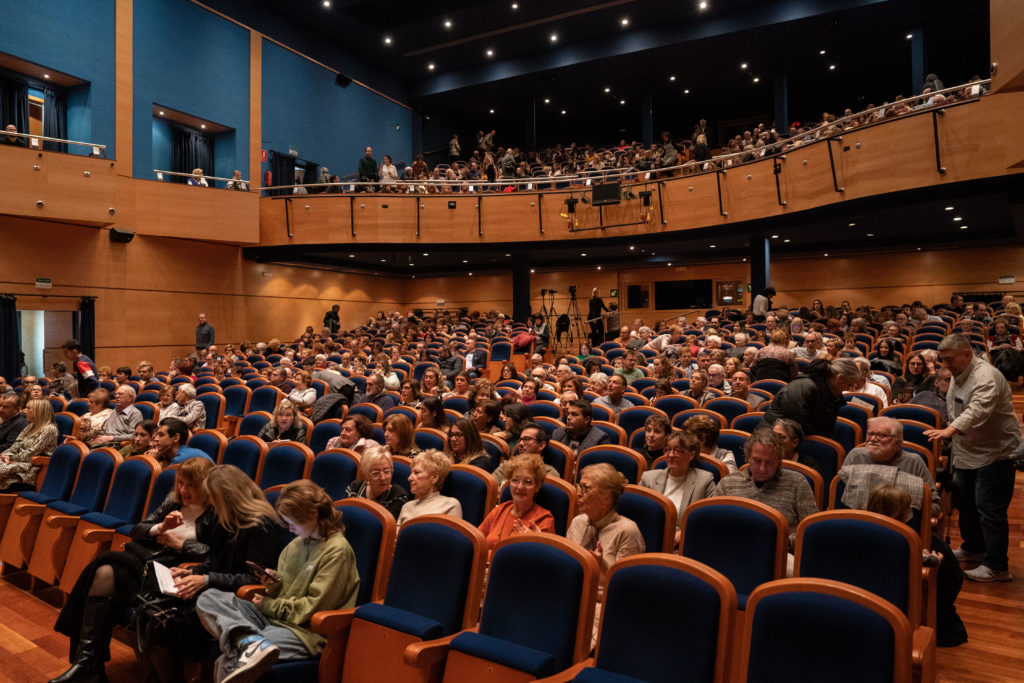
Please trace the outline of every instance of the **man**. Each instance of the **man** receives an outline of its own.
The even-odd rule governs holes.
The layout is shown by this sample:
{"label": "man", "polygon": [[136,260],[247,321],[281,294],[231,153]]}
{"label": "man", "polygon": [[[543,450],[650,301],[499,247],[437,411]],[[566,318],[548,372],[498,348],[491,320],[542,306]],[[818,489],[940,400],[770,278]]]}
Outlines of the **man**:
{"label": "man", "polygon": [[[365,147],[364,157],[359,160],[357,168],[358,180],[360,182],[371,183],[376,182],[379,178],[379,174],[377,162],[373,158],[373,152],[372,147]],[[366,185],[361,187],[363,191],[371,192],[375,190],[375,185]]]}
{"label": "man", "polygon": [[183,422],[189,430],[205,429],[206,424],[206,413],[204,404],[196,398],[196,391],[194,385],[187,383],[183,383],[178,386],[175,402],[162,411],[161,417],[175,418]]}
{"label": "man", "polygon": [[147,454],[154,458],[165,468],[170,465],[176,465],[188,459],[196,457],[211,458],[204,451],[186,446],[189,431],[187,425],[179,419],[173,418],[164,418],[160,422],[157,430],[152,437],[150,448]]}
{"label": "man", "polygon": [[295,387],[293,382],[288,379],[287,370],[283,367],[276,367],[271,370],[269,384],[278,388],[287,396]]}
{"label": "man", "polygon": [[214,344],[215,332],[214,327],[208,323],[206,313],[199,313],[198,318],[198,324],[195,331],[195,343],[196,353],[201,356],[205,352],[207,348]]}
{"label": "man", "polygon": [[378,373],[372,373],[366,380],[366,389],[365,394],[356,402],[372,403],[378,406],[385,411],[395,406],[394,398],[384,392],[384,378]]}
{"label": "man", "polygon": [[664,415],[653,414],[646,419],[644,429],[644,443],[637,451],[646,458],[648,468],[652,467],[654,462],[663,454],[667,439],[671,431],[670,421]]}
{"label": "man", "polygon": [[575,377],[575,374],[568,364],[563,363],[558,365],[555,372],[555,376],[560,386],[563,390],[568,382]]}
{"label": "man", "polygon": [[7,135],[4,135],[2,139],[2,143],[8,145],[25,147],[27,146],[25,138],[17,136],[18,131],[16,126],[13,124],[8,124],[5,129]]}
{"label": "man", "polygon": [[137,366],[136,372],[143,383],[143,385],[153,380],[154,374],[154,369],[152,364],[147,361],[142,361]]}
{"label": "man", "polygon": [[479,377],[486,368],[487,360],[487,352],[483,349],[478,349],[475,337],[470,337],[466,343],[466,347],[463,366],[465,371],[472,377]]}
{"label": "man", "polygon": [[704,348],[699,350],[696,361],[698,369],[708,372],[709,368],[712,363],[712,359],[710,350]]}
{"label": "man", "polygon": [[0,454],[10,448],[27,425],[26,415],[18,410],[18,396],[14,393],[7,393],[0,396]]}
{"label": "man", "polygon": [[784,469],[781,465],[784,450],[780,436],[770,429],[758,428],[746,442],[744,450],[749,467],[745,470],[732,473],[721,479],[712,496],[738,496],[766,504],[782,513],[789,525],[791,546],[800,521],[809,515],[818,512],[813,493],[805,477],[796,471]]}
{"label": "man", "polygon": [[622,366],[615,369],[614,374],[623,378],[627,385],[638,379],[644,376],[644,372],[640,369],[636,367],[634,352],[628,351],[621,356]]}
{"label": "man", "polygon": [[623,410],[634,406],[631,402],[623,398],[626,388],[626,384],[623,375],[616,373],[611,376],[608,380],[608,390],[607,394],[595,399],[593,403],[599,405],[609,408],[616,416]]}
{"label": "man", "polygon": [[621,326],[619,330],[619,335],[613,340],[620,344],[625,349],[632,340],[629,325]]}
{"label": "man", "polygon": [[101,434],[89,444],[94,446],[110,443],[116,445],[120,442],[133,438],[135,427],[142,422],[143,417],[140,411],[133,405],[136,395],[135,389],[129,385],[120,385],[114,394],[115,408],[104,423]]}
{"label": "man", "polygon": [[248,183],[242,180],[241,172],[239,169],[235,169],[231,180],[227,181],[226,189],[241,191],[249,191]]}
{"label": "man", "polygon": [[92,359],[81,353],[80,343],[73,339],[65,342],[62,347],[65,358],[72,365],[77,382],[77,392],[79,397],[85,397],[99,387],[96,367]]}
{"label": "man", "polygon": [[813,331],[804,334],[804,344],[793,349],[794,355],[799,359],[812,360],[825,356],[825,351],[823,345],[823,339],[821,333]]}
{"label": "man", "polygon": [[1012,456],[1021,439],[1021,433],[1013,406],[1011,390],[1003,375],[989,363],[975,356],[968,335],[952,334],[939,343],[938,352],[943,366],[953,374],[947,398],[947,410],[951,421],[946,428],[925,431],[930,440],[951,439],[954,480],[959,490],[959,526],[963,544],[953,552],[960,562],[981,561],[981,565],[964,573],[969,579],[982,582],[1009,581],[1013,578],[1008,569],[1008,526],[1007,511],[1013,495],[1015,476]]}
{"label": "man", "polygon": [[709,384],[710,387],[721,390],[727,396],[732,396],[732,387],[729,381],[726,380],[724,367],[716,362],[708,366]]}
{"label": "man", "polygon": [[876,417],[868,419],[868,427],[864,446],[855,448],[848,453],[843,463],[843,470],[860,465],[884,465],[917,477],[925,481],[930,491],[931,508],[928,514],[935,515],[939,513],[940,501],[938,491],[929,471],[927,464],[919,455],[903,450],[903,425],[896,420],[888,417]]}
{"label": "man", "polygon": [[340,309],[340,304],[334,304],[330,310],[324,314],[323,325],[331,334],[336,334],[340,328],[340,317],[339,313]]}
{"label": "man", "polygon": [[743,400],[750,404],[752,410],[756,410],[759,405],[765,401],[764,397],[757,394],[750,393],[750,377],[746,371],[740,370],[733,374],[731,381],[732,397]]}
{"label": "man", "polygon": [[552,435],[553,440],[568,445],[573,451],[576,456],[585,449],[593,446],[611,443],[611,437],[604,431],[592,425],[592,406],[584,400],[577,400],[568,405],[566,416],[566,426],[557,428]]}

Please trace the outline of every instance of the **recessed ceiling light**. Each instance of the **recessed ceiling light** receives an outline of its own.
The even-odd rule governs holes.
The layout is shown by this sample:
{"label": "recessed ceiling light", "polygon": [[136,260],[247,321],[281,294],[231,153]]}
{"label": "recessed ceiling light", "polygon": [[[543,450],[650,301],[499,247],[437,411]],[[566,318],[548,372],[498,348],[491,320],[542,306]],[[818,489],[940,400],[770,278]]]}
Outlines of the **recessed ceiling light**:
{"label": "recessed ceiling light", "polygon": [[427,68],[430,72],[431,71],[435,70],[436,66],[435,64],[431,62],[432,63],[428,63]]}
{"label": "recessed ceiling light", "polygon": [[708,4],[709,3],[704,0],[702,0],[702,1],[698,3],[698,8],[703,11],[707,9],[708,8]]}
{"label": "recessed ceiling light", "polygon": [[628,248],[632,251],[635,250],[635,246],[632,245]]}
{"label": "recessed ceiling light", "polygon": [[551,33],[549,37],[550,41],[553,42],[557,42],[558,40],[558,34],[556,33]]}
{"label": "recessed ceiling light", "polygon": [[961,225],[960,228],[961,230],[965,230],[969,228],[968,227],[967,225]]}
{"label": "recessed ceiling light", "polygon": [[776,239],[780,236],[776,234],[771,236],[773,240],[774,239]]}
{"label": "recessed ceiling light", "polygon": [[517,10],[519,7],[518,3],[517,2],[513,2],[511,5],[511,9],[513,10]]}
{"label": "recessed ceiling light", "polygon": [[495,110],[494,109],[490,109],[489,112],[490,114],[494,114],[495,112]]}
{"label": "recessed ceiling light", "polygon": [[564,115],[568,114],[567,113],[567,111],[563,109],[562,111],[561,109],[561,114]]}
{"label": "recessed ceiling light", "polygon": [[355,258],[355,254],[349,254],[350,259],[351,258]]}
{"label": "recessed ceiling light", "polygon": [[449,19],[445,19],[443,23],[444,28],[449,29],[453,28],[453,22]]}
{"label": "recessed ceiling light", "polygon": [[869,237],[874,237],[874,233],[867,233],[866,236]]}
{"label": "recessed ceiling light", "polygon": [[629,18],[628,17],[624,17],[620,20],[620,24],[624,27],[628,26],[630,22]]}
{"label": "recessed ceiling light", "polygon": [[848,225],[848,227],[852,227],[856,225],[856,223],[854,222],[849,222]]}
{"label": "recessed ceiling light", "polygon": [[413,267],[415,264],[411,262],[408,265],[411,267]]}
{"label": "recessed ceiling light", "polygon": [[163,111],[159,111],[159,115],[162,116],[166,115],[165,114],[165,112]]}
{"label": "recessed ceiling light", "polygon": [[784,243],[789,243],[791,240],[787,238],[788,239],[784,239]]}
{"label": "recessed ceiling light", "polygon": [[826,50],[823,49],[819,51],[819,55],[824,55],[826,54]]}
{"label": "recessed ceiling light", "polygon": [[823,254],[825,255],[823,256],[828,257],[829,254],[827,252]]}
{"label": "recessed ceiling light", "polygon": [[621,99],[620,101],[620,105],[624,105],[626,104],[626,100],[625,99]]}
{"label": "recessed ceiling light", "polygon": [[545,104],[549,104],[550,102],[550,98],[544,98],[544,102]]}
{"label": "recessed ceiling light", "polygon": [[429,253],[425,252],[421,254],[425,257],[429,255]]}
{"label": "recessed ceiling light", "polygon": [[836,65],[835,64],[831,64],[829,67],[829,70],[834,70],[836,69]]}
{"label": "recessed ceiling light", "polygon": [[468,260],[464,259],[463,261],[462,259],[462,263],[468,263]]}
{"label": "recessed ceiling light", "polygon": [[206,128],[206,125],[205,124],[201,124],[201,128],[204,129]]}
{"label": "recessed ceiling light", "polygon": [[908,33],[907,35],[906,33],[906,39],[908,39],[908,40],[913,38],[913,34],[912,33]]}
{"label": "recessed ceiling light", "polygon": [[605,93],[610,93],[611,90],[610,87],[605,87],[604,90]]}
{"label": "recessed ceiling light", "polygon": [[670,262],[667,263],[668,266],[672,266],[672,263]]}
{"label": "recessed ceiling light", "polygon": [[493,57],[494,53],[493,49],[487,49],[485,53],[487,57]]}
{"label": "recessed ceiling light", "polygon": [[50,79],[50,75],[48,74],[43,74],[44,79]]}
{"label": "recessed ceiling light", "polygon": [[946,206],[945,209],[946,211],[950,211],[954,210],[954,207],[952,206]]}
{"label": "recessed ceiling light", "polygon": [[381,257],[380,262],[386,262],[386,259]]}
{"label": "recessed ceiling light", "polygon": [[745,62],[743,63],[741,63],[740,66],[741,70],[745,70],[748,68],[748,64]]}
{"label": "recessed ceiling light", "polygon": [[759,83],[760,78],[759,77],[755,77],[752,79],[754,84]]}
{"label": "recessed ceiling light", "polygon": [[602,269],[602,265],[601,267],[600,265],[596,267],[597,270],[601,270]]}
{"label": "recessed ceiling light", "polygon": [[393,44],[392,43],[392,38],[389,36],[385,36],[384,39],[384,44],[389,45]]}
{"label": "recessed ceiling light", "polygon": [[712,244],[708,246],[710,247],[708,248],[715,248],[718,246],[714,244]]}
{"label": "recessed ceiling light", "polygon": [[535,273],[535,269],[531,269],[531,274],[534,273]]}
{"label": "recessed ceiling light", "polygon": [[962,217],[958,216],[956,216],[951,219],[955,222],[959,222],[962,221]]}
{"label": "recessed ceiling light", "polygon": [[468,272],[468,276],[472,276],[473,274],[472,272]]}
{"label": "recessed ceiling light", "polygon": [[587,255],[588,254],[584,252],[579,255],[582,257],[586,257]]}
{"label": "recessed ceiling light", "polygon": [[323,2],[323,6],[326,8],[330,8],[331,4],[330,0],[324,0]]}
{"label": "recessed ceiling light", "polygon": [[685,94],[689,94],[690,92],[691,91],[687,88],[688,89],[684,89],[683,93]]}
{"label": "recessed ceiling light", "polygon": [[674,82],[676,80],[676,76],[675,75],[671,75],[669,78],[669,80]]}

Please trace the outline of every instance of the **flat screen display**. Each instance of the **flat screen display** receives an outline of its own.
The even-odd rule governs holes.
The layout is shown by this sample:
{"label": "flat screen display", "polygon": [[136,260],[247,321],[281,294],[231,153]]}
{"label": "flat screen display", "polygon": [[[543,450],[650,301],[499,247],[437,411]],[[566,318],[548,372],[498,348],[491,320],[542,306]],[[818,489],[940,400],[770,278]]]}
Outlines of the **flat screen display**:
{"label": "flat screen display", "polygon": [[655,282],[655,310],[667,310],[693,308],[709,308],[712,303],[712,279],[700,279],[698,280],[666,281]]}
{"label": "flat screen display", "polygon": [[603,184],[594,184],[592,187],[592,204],[596,206],[619,204],[621,200],[621,183],[605,183]]}

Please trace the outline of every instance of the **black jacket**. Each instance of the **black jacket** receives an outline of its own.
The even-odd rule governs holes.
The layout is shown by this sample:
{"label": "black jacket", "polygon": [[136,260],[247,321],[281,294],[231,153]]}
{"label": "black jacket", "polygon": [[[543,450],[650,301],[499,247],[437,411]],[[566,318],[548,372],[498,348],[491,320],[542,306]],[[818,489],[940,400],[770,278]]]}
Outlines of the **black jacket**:
{"label": "black jacket", "polygon": [[276,567],[279,554],[282,548],[280,528],[270,519],[264,518],[256,526],[240,529],[234,534],[230,533],[219,523],[214,525],[206,538],[197,536],[197,540],[205,540],[211,550],[206,561],[192,568],[194,574],[209,575],[209,587],[232,592],[245,585],[259,583],[257,577],[251,573],[246,564],[247,559],[265,567]]}
{"label": "black jacket", "polygon": [[843,398],[832,393],[828,381],[831,374],[828,361],[824,359],[816,359],[805,368],[804,372],[786,386],[777,394],[764,415],[763,422],[771,425],[781,418],[789,418],[798,422],[806,434],[832,437],[839,409],[845,402]]}

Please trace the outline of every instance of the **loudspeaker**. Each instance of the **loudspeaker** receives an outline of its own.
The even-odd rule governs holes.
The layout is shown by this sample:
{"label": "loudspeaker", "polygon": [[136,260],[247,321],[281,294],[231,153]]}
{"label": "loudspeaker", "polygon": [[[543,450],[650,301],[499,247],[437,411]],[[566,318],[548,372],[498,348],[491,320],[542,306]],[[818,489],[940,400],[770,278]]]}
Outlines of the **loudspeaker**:
{"label": "loudspeaker", "polygon": [[113,227],[109,233],[110,241],[120,243],[128,243],[132,241],[135,236],[135,232],[129,230]]}
{"label": "loudspeaker", "polygon": [[336,76],[336,84],[344,88],[349,86],[352,82],[352,78],[346,76],[340,73]]}

